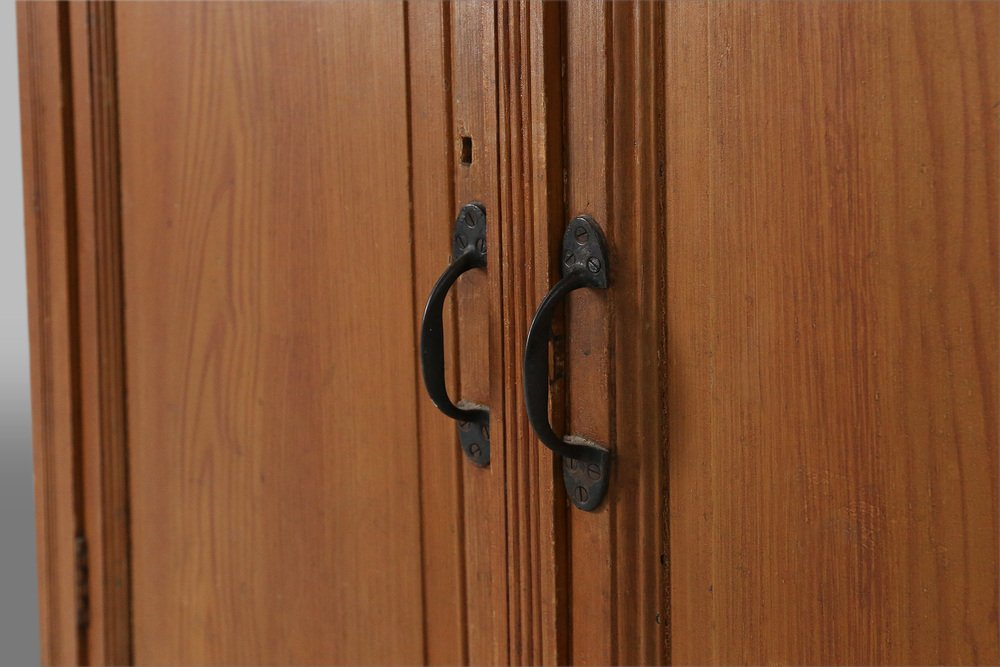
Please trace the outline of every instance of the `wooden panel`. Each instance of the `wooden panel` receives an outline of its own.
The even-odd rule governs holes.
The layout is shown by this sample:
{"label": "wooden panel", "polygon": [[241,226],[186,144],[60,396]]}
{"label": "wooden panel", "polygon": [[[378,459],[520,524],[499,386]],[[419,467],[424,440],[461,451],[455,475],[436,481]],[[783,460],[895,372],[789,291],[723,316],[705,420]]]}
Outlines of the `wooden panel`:
{"label": "wooden panel", "polygon": [[77,664],[84,659],[86,649],[79,631],[75,556],[83,528],[80,524],[79,383],[75,340],[77,300],[72,286],[76,279],[75,175],[72,160],[73,134],[68,45],[61,39],[69,24],[65,5],[41,3],[19,3],[17,8],[27,262],[32,401],[33,447],[36,501],[41,656],[43,664]]}
{"label": "wooden panel", "polygon": [[139,663],[417,663],[423,659],[422,594],[414,313],[408,181],[405,13],[400,3],[160,4],[128,3],[117,6],[132,524],[135,659]]}
{"label": "wooden panel", "polygon": [[666,87],[669,406],[672,653],[677,664],[921,664],[998,662],[997,366],[998,312],[998,5],[987,2],[901,2],[671,3],[663,36],[669,50]]}
{"label": "wooden panel", "polygon": [[[504,386],[509,434],[505,458],[508,569],[509,631],[510,662],[514,664],[567,664],[565,537],[565,503],[558,460],[537,440],[528,422],[525,405],[522,361],[528,325],[559,267],[551,248],[557,248],[564,227],[562,149],[561,6],[534,1],[500,4],[497,18],[498,50],[500,194],[502,231],[501,264],[504,312]],[[554,404],[559,406],[561,382],[555,381]]]}
{"label": "wooden panel", "polygon": [[614,172],[610,185],[613,211],[609,224],[609,242],[613,255],[614,290],[610,295],[613,362],[612,408],[614,412],[613,440],[615,444],[614,501],[612,626],[608,631],[616,664],[665,664],[670,662],[669,643],[666,447],[666,341],[665,324],[666,282],[661,278],[666,268],[664,99],[659,95],[666,73],[663,33],[665,3],[615,4],[612,19],[613,69]]}
{"label": "wooden panel", "polygon": [[88,621],[86,645],[86,664],[131,664],[131,646],[127,471],[121,235],[114,9],[113,3],[87,3],[68,4],[70,54],[72,79],[75,186],[78,316],[83,508],[83,529],[87,546]]}
{"label": "wooden panel", "polygon": [[[567,215],[589,214],[608,234],[611,224],[612,200],[609,185],[613,168],[611,157],[613,131],[608,113],[611,107],[610,4],[591,2],[569,4],[566,13],[566,123]],[[583,665],[608,665],[614,662],[610,630],[612,626],[612,507],[621,491],[615,476],[617,461],[613,469],[609,497],[593,514],[570,509],[569,524],[570,662]],[[568,297],[565,312],[565,383],[567,432],[616,448],[611,439],[611,344],[608,293],[581,289]],[[617,255],[611,245],[612,260]]]}
{"label": "wooden panel", "polygon": [[[410,133],[414,258],[414,325],[419,329],[425,299],[446,265],[454,224],[454,159],[451,122],[450,73],[450,22],[447,5],[440,2],[407,3],[407,15],[411,129]],[[434,665],[465,664],[468,660],[468,638],[465,625],[466,608],[462,465],[468,465],[460,449],[454,423],[439,412],[420,385],[418,408],[421,486],[422,565],[424,593],[425,662]],[[445,310],[446,350],[446,370],[451,388],[457,385],[457,332],[454,326],[454,298]]]}
{"label": "wooden panel", "polygon": [[[507,490],[505,483],[507,440],[504,370],[510,361],[504,357],[502,320],[504,316],[500,261],[503,227],[499,198],[497,104],[496,8],[490,2],[466,2],[450,4],[451,32],[452,135],[455,160],[455,210],[466,202],[479,201],[487,210],[487,239],[490,261],[486,272],[469,271],[454,288],[457,310],[460,376],[459,398],[490,407],[491,462],[488,468],[477,468],[466,461],[462,462],[464,502],[467,605],[468,660],[472,664],[506,664],[509,660],[508,643],[507,518],[504,510]],[[471,141],[470,161],[462,161],[463,137]]]}
{"label": "wooden panel", "polygon": [[570,570],[571,657],[575,664],[659,664],[669,661],[666,586],[665,389],[664,282],[656,277],[664,271],[663,98],[656,94],[665,76],[662,34],[665,7],[656,3],[570,4],[567,17],[566,154],[568,171],[567,216],[589,213],[605,229],[610,251],[611,287],[606,291],[579,290],[568,298],[565,360],[570,432],[609,445],[615,455],[607,500],[593,514],[571,509]]}

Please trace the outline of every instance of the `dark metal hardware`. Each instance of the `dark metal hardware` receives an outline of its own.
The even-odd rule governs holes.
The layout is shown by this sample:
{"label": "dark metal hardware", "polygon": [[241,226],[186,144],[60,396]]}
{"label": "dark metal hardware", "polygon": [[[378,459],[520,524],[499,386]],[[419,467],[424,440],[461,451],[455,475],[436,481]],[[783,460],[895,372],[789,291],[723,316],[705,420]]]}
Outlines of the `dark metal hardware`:
{"label": "dark metal hardware", "polygon": [[548,344],[552,337],[552,321],[554,309],[570,291],[581,288],[607,289],[608,285],[608,255],[603,234],[597,223],[587,216],[578,216],[570,222],[564,236],[561,255],[562,279],[557,282],[541,302],[530,326],[525,344],[524,365],[525,400],[530,424],[543,444],[562,457],[564,482],[569,496],[576,507],[590,512],[598,507],[606,493],[610,474],[611,454],[607,448],[586,439],[571,435],[561,438],[552,430],[548,414],[549,392],[549,369]]}
{"label": "dark metal hardware", "polygon": [[452,243],[452,261],[433,287],[423,313],[420,342],[423,379],[431,400],[444,414],[458,421],[458,431],[460,444],[467,457],[477,466],[487,466],[490,461],[489,409],[485,406],[464,401],[454,404],[449,398],[445,384],[443,324],[443,304],[448,291],[460,276],[468,270],[487,267],[486,224],[486,209],[478,203],[470,203],[463,206],[456,219]]}

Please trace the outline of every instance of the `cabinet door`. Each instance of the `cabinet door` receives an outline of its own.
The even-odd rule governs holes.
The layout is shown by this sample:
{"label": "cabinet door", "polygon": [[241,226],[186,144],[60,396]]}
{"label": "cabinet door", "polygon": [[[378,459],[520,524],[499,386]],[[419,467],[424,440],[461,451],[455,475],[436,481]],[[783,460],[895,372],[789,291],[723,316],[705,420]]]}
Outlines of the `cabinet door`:
{"label": "cabinet door", "polygon": [[464,201],[480,201],[497,218],[496,127],[492,5],[427,3],[30,3],[20,8],[35,345],[45,660],[52,663],[225,664],[345,664],[492,663],[506,660],[503,495],[503,402],[498,399],[500,286],[491,272],[469,272],[447,300],[446,365],[452,395],[492,407],[495,466],[475,468],[460,453],[455,424],[435,410],[422,388],[417,350],[420,316],[430,288],[449,262],[455,213]]}
{"label": "cabinet door", "polygon": [[996,663],[998,658],[997,365],[998,313],[998,4],[990,2],[686,2],[567,7],[566,145],[569,214],[589,213],[606,227],[613,261],[611,289],[571,294],[567,316],[568,423],[571,433],[609,444],[616,456],[607,502],[594,514],[573,511],[570,522],[570,646],[573,661],[597,664],[672,661],[678,664],[849,664]]}
{"label": "cabinet door", "polygon": [[414,324],[418,295],[412,272],[409,210],[405,17],[401,5],[120,4],[117,9],[124,293],[130,476],[134,652],[137,663],[418,662],[422,657],[419,465]]}

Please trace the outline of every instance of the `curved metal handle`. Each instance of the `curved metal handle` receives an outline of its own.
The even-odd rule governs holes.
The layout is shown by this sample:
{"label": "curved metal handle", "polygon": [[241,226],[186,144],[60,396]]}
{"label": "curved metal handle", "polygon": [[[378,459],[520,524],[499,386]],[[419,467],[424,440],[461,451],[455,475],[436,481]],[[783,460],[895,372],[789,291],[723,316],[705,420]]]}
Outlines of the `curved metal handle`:
{"label": "curved metal handle", "polygon": [[530,326],[525,344],[524,363],[525,400],[529,422],[543,444],[563,458],[564,480],[569,497],[578,508],[591,511],[599,506],[606,492],[610,473],[611,453],[607,448],[586,439],[571,435],[560,438],[551,427],[548,414],[549,394],[549,371],[548,344],[552,337],[552,319],[555,308],[570,291],[584,287],[603,289],[608,288],[608,256],[603,235],[597,223],[587,216],[579,216],[571,221],[564,236],[562,251],[562,279],[557,282],[541,302]]}
{"label": "curved metal handle", "polygon": [[484,207],[476,202],[464,205],[456,219],[452,244],[453,260],[433,287],[423,313],[420,341],[423,380],[432,402],[446,415],[458,421],[459,440],[463,450],[469,459],[478,466],[487,466],[490,460],[489,409],[485,406],[462,401],[457,405],[449,398],[445,383],[443,321],[443,304],[448,291],[461,275],[470,269],[487,267],[486,212]]}

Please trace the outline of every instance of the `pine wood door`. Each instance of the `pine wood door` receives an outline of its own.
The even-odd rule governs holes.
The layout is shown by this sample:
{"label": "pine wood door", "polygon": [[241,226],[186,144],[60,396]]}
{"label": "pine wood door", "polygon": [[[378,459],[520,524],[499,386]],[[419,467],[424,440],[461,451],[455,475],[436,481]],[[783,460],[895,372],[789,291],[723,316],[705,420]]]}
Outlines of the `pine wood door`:
{"label": "pine wood door", "polygon": [[[159,3],[27,3],[19,9],[44,655],[48,663],[884,664],[997,663],[998,529],[997,447],[999,6],[992,2],[530,2]],[[592,513],[573,509],[563,489],[560,462],[538,442],[527,421],[522,360],[531,315],[558,276],[563,229],[578,213],[593,216],[610,242],[611,288],[570,294],[551,350],[551,420],[559,430],[608,445],[615,457],[607,500]],[[484,470],[463,459],[452,422],[435,410],[420,385],[417,346],[422,302],[448,261],[454,215],[469,200],[487,208],[489,266],[462,276],[446,312],[448,382],[454,396],[490,406],[492,461]]]}
{"label": "pine wood door", "polygon": [[581,290],[568,297],[565,354],[567,431],[610,446],[615,455],[609,498],[595,514],[571,511],[568,528],[568,646],[571,661],[589,664],[995,664],[998,659],[998,121],[1000,101],[1000,7],[994,2],[738,2],[571,4],[566,9],[565,144],[568,216],[587,212],[603,225],[610,241],[612,285],[607,291]]}
{"label": "pine wood door", "polygon": [[[471,272],[456,285],[446,313],[448,381],[455,395],[492,407],[494,463],[490,468],[473,467],[461,456],[454,423],[436,411],[419,383],[418,326],[426,295],[448,263],[455,215],[462,202],[480,201],[495,220],[498,208],[495,10],[489,3],[157,3],[26,3],[19,8],[32,306],[44,659],[55,664],[336,664],[499,663],[507,661],[502,368],[498,365],[502,298],[496,270]],[[497,223],[488,241],[500,247]]]}
{"label": "pine wood door", "polygon": [[411,663],[422,661],[422,589],[416,358],[413,321],[418,304],[410,236],[405,17],[402,5],[321,4],[294,6],[239,4],[120,4],[116,11],[121,169],[123,272],[128,408],[134,653],[139,663]]}

